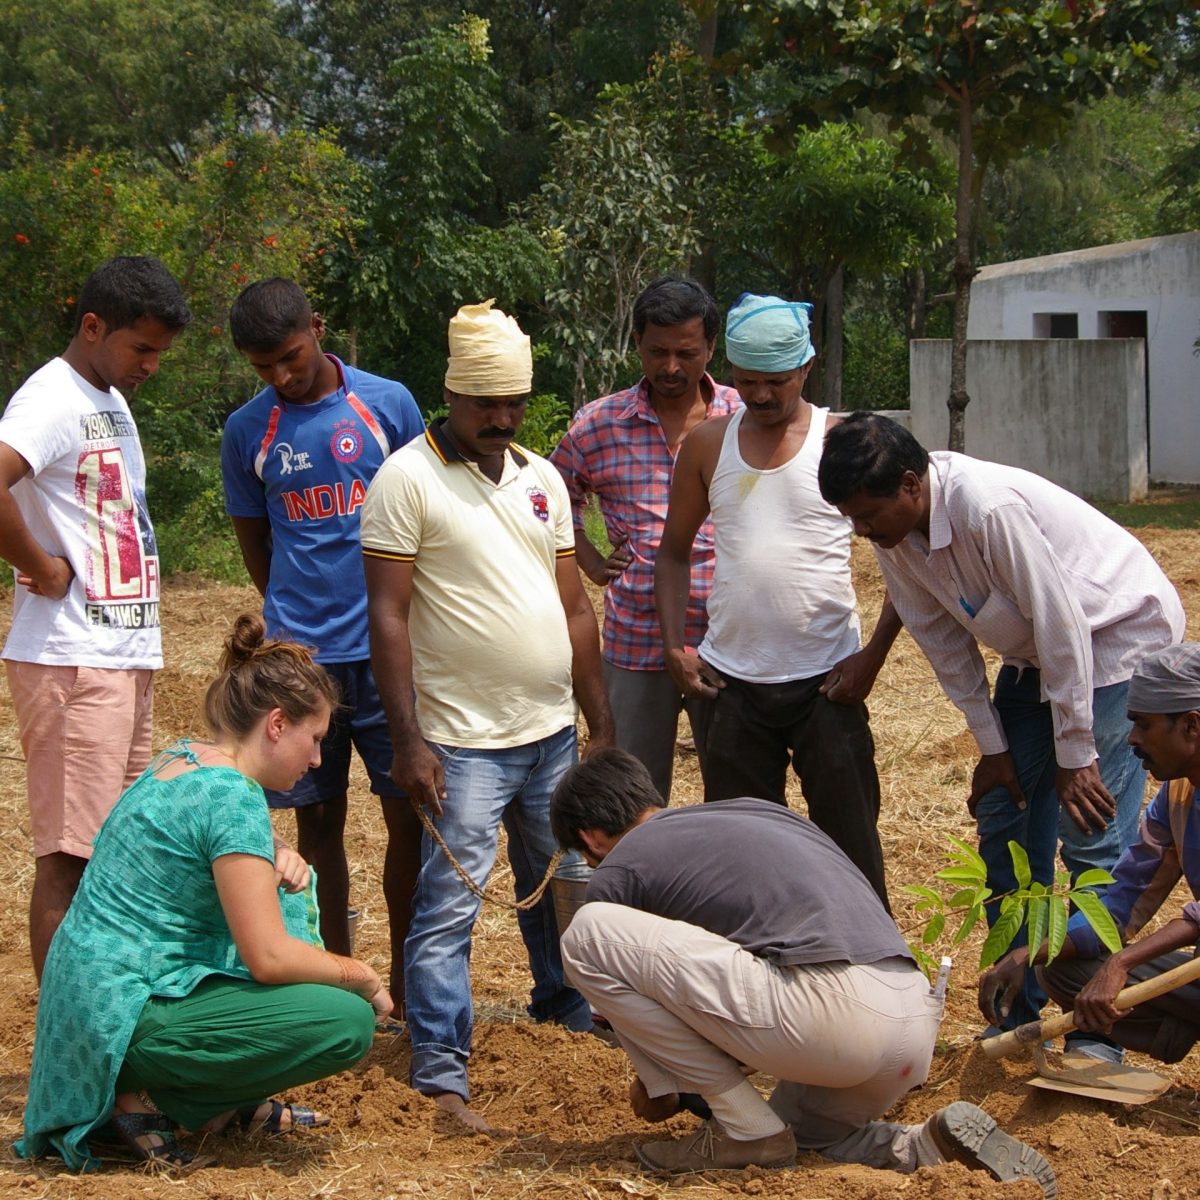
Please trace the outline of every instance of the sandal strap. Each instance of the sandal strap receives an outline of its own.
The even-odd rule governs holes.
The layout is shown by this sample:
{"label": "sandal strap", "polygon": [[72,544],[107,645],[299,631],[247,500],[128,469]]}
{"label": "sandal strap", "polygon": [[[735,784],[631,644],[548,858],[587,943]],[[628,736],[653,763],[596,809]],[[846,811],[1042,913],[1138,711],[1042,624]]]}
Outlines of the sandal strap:
{"label": "sandal strap", "polygon": [[[260,1132],[274,1135],[286,1133],[296,1128],[320,1126],[329,1123],[318,1119],[319,1115],[313,1109],[297,1104],[272,1099],[262,1102],[271,1106],[266,1118],[258,1115],[263,1104],[248,1106],[239,1110],[229,1127],[247,1133]],[[286,1126],[283,1122],[285,1113],[290,1115],[290,1121]]]}
{"label": "sandal strap", "polygon": [[[196,1157],[194,1153],[180,1146],[176,1138],[176,1125],[169,1117],[160,1113],[115,1113],[111,1119],[112,1124],[126,1145],[143,1161],[161,1163],[174,1167],[183,1167],[192,1164]],[[146,1146],[139,1143],[138,1139],[152,1134],[161,1138],[161,1146]]]}
{"label": "sandal strap", "polygon": [[288,1103],[283,1106],[291,1113],[291,1127],[312,1127],[318,1125],[318,1114],[313,1109],[297,1104]]}

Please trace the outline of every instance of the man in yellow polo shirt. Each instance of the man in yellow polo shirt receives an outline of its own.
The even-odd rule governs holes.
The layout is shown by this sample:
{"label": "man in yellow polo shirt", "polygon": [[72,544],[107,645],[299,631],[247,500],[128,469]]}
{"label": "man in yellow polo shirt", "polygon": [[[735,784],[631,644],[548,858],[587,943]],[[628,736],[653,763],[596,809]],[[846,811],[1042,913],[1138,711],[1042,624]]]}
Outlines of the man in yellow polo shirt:
{"label": "man in yellow polo shirt", "polygon": [[[445,396],[449,414],[386,461],[369,487],[362,517],[372,662],[394,744],[393,780],[429,810],[451,853],[481,887],[495,861],[500,823],[505,827],[518,900],[536,888],[556,847],[548,819],[550,795],[576,757],[576,701],[588,722],[588,751],[613,743],[612,720],[601,678],[598,627],[575,565],[571,507],[564,483],[553,465],[513,443],[532,386],[531,344],[516,322],[488,303],[464,306],[450,322]],[[467,1065],[472,1025],[469,961],[471,930],[480,906],[438,846],[426,835],[405,958],[407,1017],[412,1042],[411,1085],[473,1129],[487,1129],[484,1119],[468,1107]],[[582,1031],[593,1025],[585,999],[565,982],[549,894],[538,905],[517,915],[534,977],[530,1015]]]}

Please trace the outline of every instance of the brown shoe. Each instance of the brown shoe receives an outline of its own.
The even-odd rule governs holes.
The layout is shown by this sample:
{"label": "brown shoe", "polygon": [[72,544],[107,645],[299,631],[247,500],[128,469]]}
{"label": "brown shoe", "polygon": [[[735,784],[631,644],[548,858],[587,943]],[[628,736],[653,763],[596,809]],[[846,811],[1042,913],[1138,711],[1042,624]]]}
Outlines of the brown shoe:
{"label": "brown shoe", "polygon": [[1048,1161],[1032,1147],[1012,1137],[1000,1129],[995,1120],[979,1107],[964,1101],[958,1101],[937,1112],[929,1119],[927,1126],[936,1145],[946,1159],[961,1162],[970,1167],[987,1171],[994,1179],[1001,1181],[1029,1179],[1040,1185],[1046,1200],[1051,1200],[1058,1195],[1054,1172]]}
{"label": "brown shoe", "polygon": [[794,1166],[796,1153],[795,1139],[790,1127],[764,1138],[749,1140],[738,1140],[729,1136],[715,1120],[706,1122],[697,1133],[677,1140],[646,1143],[634,1147],[636,1156],[643,1166],[650,1170],[676,1173],[731,1169],[736,1170],[752,1165],[768,1168]]}

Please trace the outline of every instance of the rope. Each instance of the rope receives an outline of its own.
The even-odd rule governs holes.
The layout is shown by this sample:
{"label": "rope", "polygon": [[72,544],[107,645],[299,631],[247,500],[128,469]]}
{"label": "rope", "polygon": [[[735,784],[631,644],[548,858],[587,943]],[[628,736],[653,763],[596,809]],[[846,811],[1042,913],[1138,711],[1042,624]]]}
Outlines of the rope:
{"label": "rope", "polygon": [[532,908],[540,902],[564,855],[564,850],[557,850],[551,858],[544,877],[535,889],[521,901],[515,901],[488,891],[476,884],[467,871],[458,861],[433,822],[426,808],[415,799],[409,798],[424,829],[440,848],[457,875],[471,893],[481,900],[516,911],[524,911]]}

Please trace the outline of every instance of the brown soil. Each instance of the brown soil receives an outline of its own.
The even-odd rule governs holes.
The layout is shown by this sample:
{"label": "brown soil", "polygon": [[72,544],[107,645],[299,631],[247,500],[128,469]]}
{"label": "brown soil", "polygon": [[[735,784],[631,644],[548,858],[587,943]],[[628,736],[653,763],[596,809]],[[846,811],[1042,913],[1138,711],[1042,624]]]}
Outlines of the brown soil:
{"label": "brown soil", "polygon": [[[209,1139],[219,1164],[178,1181],[118,1162],[96,1175],[76,1177],[49,1163],[23,1164],[6,1147],[20,1133],[36,1001],[24,927],[31,872],[21,756],[7,695],[0,684],[0,818],[10,834],[0,842],[0,877],[5,880],[0,916],[0,968],[8,982],[0,1006],[0,1197],[280,1200],[319,1197],[371,1200],[520,1200],[545,1197],[669,1196],[685,1200],[741,1195],[800,1200],[858,1200],[903,1194],[906,1200],[1039,1196],[1033,1184],[999,1185],[956,1164],[903,1176],[805,1157],[794,1171],[722,1173],[664,1181],[641,1173],[631,1151],[635,1138],[689,1130],[695,1118],[681,1117],[651,1131],[631,1115],[625,1099],[630,1074],[624,1054],[593,1039],[531,1024],[524,1015],[528,974],[512,913],[486,905],[476,931],[473,971],[478,1023],[471,1069],[474,1102],[506,1135],[495,1138],[457,1134],[427,1100],[407,1088],[407,1040],[384,1034],[356,1071],[298,1090],[294,1097],[333,1114],[334,1124],[324,1130],[275,1139],[236,1137]],[[1200,1055],[1171,1070],[1175,1085],[1162,1098],[1138,1109],[1030,1090],[1031,1062],[1015,1059],[993,1064],[972,1043],[980,1024],[972,999],[977,942],[959,951],[942,1040],[929,1084],[909,1095],[892,1116],[915,1122],[958,1097],[982,1104],[1011,1132],[1035,1144],[1054,1164],[1063,1200],[1175,1200],[1200,1194]],[[885,801],[881,829],[900,925],[909,932],[915,923],[899,887],[928,879],[942,864],[947,835],[973,836],[964,805],[974,745],[913,644],[903,635],[870,701]],[[166,588],[163,605],[168,663],[157,684],[156,742],[202,729],[198,704],[231,617],[256,603],[253,591],[176,581]],[[354,901],[362,911],[358,948],[382,973],[387,967],[386,921],[378,886],[385,831],[360,775],[347,840],[352,862]],[[1140,535],[1179,586],[1188,611],[1200,614],[1199,534],[1150,528]],[[871,556],[857,549],[856,564],[861,602],[870,619],[883,595]],[[675,803],[700,799],[694,754],[680,754]],[[501,855],[491,886],[512,886]]]}

